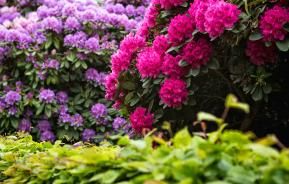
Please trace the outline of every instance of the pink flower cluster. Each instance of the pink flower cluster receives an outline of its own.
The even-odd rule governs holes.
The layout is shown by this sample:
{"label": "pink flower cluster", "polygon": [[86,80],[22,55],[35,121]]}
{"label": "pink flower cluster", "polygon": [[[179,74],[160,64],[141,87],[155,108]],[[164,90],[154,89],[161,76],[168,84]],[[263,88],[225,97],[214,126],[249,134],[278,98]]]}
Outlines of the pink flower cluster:
{"label": "pink flower cluster", "polygon": [[287,31],[283,28],[284,24],[289,22],[289,9],[284,8],[280,6],[276,5],[271,9],[267,10],[261,18],[259,26],[265,41],[277,41],[284,40],[285,37],[287,33]]}
{"label": "pink flower cluster", "polygon": [[190,15],[195,21],[197,29],[201,32],[207,32],[211,38],[215,38],[218,37],[223,34],[223,32],[227,29],[231,29],[238,20],[239,16],[241,12],[236,5],[222,1],[212,0],[196,0],[191,5],[189,12]]}
{"label": "pink flower cluster", "polygon": [[156,36],[153,42],[153,49],[160,55],[164,55],[165,52],[169,49],[170,45],[168,39],[165,35],[159,35],[157,36]]}
{"label": "pink flower cluster", "polygon": [[128,36],[124,38],[124,39],[120,44],[120,48],[118,52],[112,56],[111,62],[112,64],[112,72],[118,75],[121,72],[128,69],[131,60],[134,53],[146,45],[144,38],[139,36],[128,35]]}
{"label": "pink flower cluster", "polygon": [[166,56],[165,54],[164,61],[162,67],[162,73],[166,75],[171,78],[178,78],[182,77],[186,74],[187,70],[186,68],[178,66],[181,59],[181,56],[177,56],[175,57],[169,54],[167,54]]}
{"label": "pink flower cluster", "polygon": [[153,3],[158,4],[162,7],[160,8],[167,9],[171,9],[171,8],[179,6],[186,2],[186,0],[154,0]]}
{"label": "pink flower cluster", "polygon": [[147,37],[149,33],[149,29],[155,26],[156,25],[156,21],[158,14],[159,16],[159,11],[155,5],[156,4],[151,3],[151,5],[147,8],[144,19],[140,27],[138,28],[137,35],[141,36],[145,38]]}
{"label": "pink flower cluster", "polygon": [[142,52],[138,54],[136,68],[137,66],[138,71],[139,71],[142,78],[153,77],[151,78],[156,78],[160,73],[161,72],[162,60],[160,56],[152,47],[147,47],[149,48],[145,48]]}
{"label": "pink flower cluster", "polygon": [[113,100],[116,94],[117,86],[117,81],[119,74],[123,71],[127,70],[131,62],[132,58],[132,57],[135,53],[146,45],[145,40],[143,37],[136,35],[134,36],[130,34],[120,43],[120,47],[119,51],[112,56],[111,61],[112,67],[111,65],[112,70],[112,73],[107,77],[105,85],[106,89],[106,98],[112,100]]}
{"label": "pink flower cluster", "polygon": [[114,100],[115,94],[116,96],[117,84],[118,84],[117,82],[118,76],[114,73],[109,74],[106,78],[105,89],[106,87],[106,93],[105,98],[109,100]]}
{"label": "pink flower cluster", "polygon": [[168,29],[168,37],[170,41],[174,44],[178,44],[184,40],[184,39],[192,37],[192,34],[195,29],[195,25],[192,18],[191,18],[187,15],[183,14],[185,15],[178,15],[173,18],[170,23]]}
{"label": "pink flower cluster", "polygon": [[145,108],[141,107],[137,107],[134,112],[130,115],[130,119],[132,126],[136,133],[143,133],[141,132],[145,129],[149,129],[150,130],[152,129],[152,125],[154,121],[154,115],[151,113]]}
{"label": "pink flower cluster", "polygon": [[250,59],[251,63],[258,66],[271,63],[275,63],[277,58],[277,54],[274,46],[266,47],[264,43],[260,40],[256,41],[248,41],[246,50],[246,54]]}
{"label": "pink flower cluster", "polygon": [[203,38],[198,39],[200,40],[194,41],[194,40],[187,44],[182,50],[181,55],[183,60],[190,64],[193,68],[197,68],[201,66],[201,65],[205,65],[209,60],[212,54],[212,50],[213,50],[210,42]]}
{"label": "pink flower cluster", "polygon": [[187,100],[188,95],[188,91],[186,87],[186,83],[182,80],[176,79],[166,79],[162,86],[161,87],[159,94],[162,101],[170,107],[177,108],[175,107],[180,107],[183,103],[183,102]]}

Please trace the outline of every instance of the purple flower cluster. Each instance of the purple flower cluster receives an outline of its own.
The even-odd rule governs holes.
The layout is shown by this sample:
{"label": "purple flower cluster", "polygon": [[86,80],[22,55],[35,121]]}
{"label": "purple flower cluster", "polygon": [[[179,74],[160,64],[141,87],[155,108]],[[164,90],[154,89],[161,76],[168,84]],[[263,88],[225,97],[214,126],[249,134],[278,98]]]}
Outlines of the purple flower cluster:
{"label": "purple flower cluster", "polygon": [[72,127],[79,127],[83,126],[84,122],[84,119],[81,114],[77,114],[79,113],[73,115],[69,114],[68,109],[66,105],[61,105],[59,109],[59,122],[62,124],[68,124]]}
{"label": "purple flower cluster", "polygon": [[26,119],[22,119],[18,126],[18,131],[23,132],[30,132],[31,130],[31,124],[30,120]]}
{"label": "purple flower cluster", "polygon": [[50,103],[54,102],[55,98],[55,94],[54,91],[53,91],[49,89],[42,89],[40,92],[39,96],[39,100],[45,103]]}
{"label": "purple flower cluster", "polygon": [[102,85],[102,87],[105,83],[105,81],[107,74],[103,73],[104,72],[99,72],[95,69],[94,68],[90,68],[85,72],[85,76],[86,80],[94,83],[98,85]]}
{"label": "purple flower cluster", "polygon": [[85,129],[82,133],[82,141],[85,142],[90,142],[93,138],[94,136],[95,138],[96,132],[92,129]]}
{"label": "purple flower cluster", "polygon": [[108,114],[108,110],[106,106],[104,104],[98,103],[94,105],[93,105],[91,109],[91,115],[96,119],[102,118],[106,116]]}
{"label": "purple flower cluster", "polygon": [[14,105],[21,100],[21,96],[18,92],[14,91],[9,91],[5,96],[5,103],[9,105]]}

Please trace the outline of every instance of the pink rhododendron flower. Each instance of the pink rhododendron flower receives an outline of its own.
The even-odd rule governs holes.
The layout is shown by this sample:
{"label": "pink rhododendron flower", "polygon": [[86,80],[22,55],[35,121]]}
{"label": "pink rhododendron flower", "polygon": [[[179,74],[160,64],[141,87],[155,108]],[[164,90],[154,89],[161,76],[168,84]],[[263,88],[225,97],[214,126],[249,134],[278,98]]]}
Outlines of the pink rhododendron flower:
{"label": "pink rhododendron flower", "polygon": [[231,29],[238,20],[241,11],[239,10],[237,5],[221,1],[216,2],[218,3],[211,4],[208,8],[205,14],[205,20],[204,27],[205,25],[205,30],[209,35],[212,39],[219,36],[223,33],[225,29]]}
{"label": "pink rhododendron flower", "polygon": [[155,51],[156,52],[160,55],[164,55],[167,50],[168,48],[169,50],[170,44],[169,45],[168,41],[167,37],[163,35],[158,35],[160,36],[156,36],[153,42],[153,48]]}
{"label": "pink rhododendron flower", "polygon": [[277,54],[274,46],[268,47],[266,47],[264,43],[260,40],[256,41],[248,41],[246,51],[246,55],[250,58],[250,62],[254,64],[255,65],[262,65],[270,63],[275,63],[277,58]]}
{"label": "pink rhododendron flower", "polygon": [[130,54],[135,52],[139,49],[144,47],[146,45],[145,40],[143,37],[137,35],[133,36],[134,35],[130,34],[128,35],[121,41],[120,46],[120,50],[121,50]]}
{"label": "pink rhododendron flower", "polygon": [[210,1],[208,0],[197,0],[193,2],[195,3],[191,3],[190,10],[189,8],[188,12],[192,19],[194,19],[197,29],[201,32],[205,32],[205,26],[204,28],[205,18],[205,13],[207,10],[210,4]]}
{"label": "pink rhododendron flower", "polygon": [[185,75],[187,70],[186,68],[182,67],[179,66],[179,61],[181,60],[181,56],[177,56],[175,57],[169,54],[167,54],[166,56],[165,54],[164,61],[162,67],[162,73],[170,77],[171,78],[179,78]]}
{"label": "pink rhododendron flower", "polygon": [[152,129],[152,125],[154,121],[154,115],[151,113],[145,108],[141,107],[137,107],[134,112],[130,115],[130,119],[132,127],[136,133],[142,133],[144,129],[148,129],[150,130]]}
{"label": "pink rhododendron flower", "polygon": [[157,77],[160,73],[161,71],[162,61],[160,56],[157,52],[156,53],[152,47],[147,47],[149,48],[145,48],[142,52],[138,54],[136,66],[142,78],[152,77],[153,78]]}
{"label": "pink rhododendron flower", "polygon": [[156,21],[158,14],[159,16],[159,11],[155,5],[155,4],[152,3],[147,9],[145,15],[144,19],[140,27],[139,27],[137,31],[137,35],[141,36],[145,38],[147,37],[149,33],[149,29],[155,26],[156,25]]}
{"label": "pink rhododendron flower", "polygon": [[112,71],[116,74],[118,74],[123,71],[127,70],[130,64],[131,58],[131,54],[127,53],[129,52],[124,52],[121,50],[118,51],[118,52],[113,55],[112,54],[111,61],[112,67],[111,65]]}
{"label": "pink rhododendron flower", "polygon": [[199,40],[195,41],[194,40],[189,43],[182,49],[182,54],[181,52],[182,59],[188,63],[193,67],[191,68],[197,68],[201,66],[201,65],[205,65],[209,60],[212,54],[212,47],[209,41],[205,40],[207,39],[200,38]]}
{"label": "pink rhododendron flower", "polygon": [[186,2],[186,0],[153,0],[154,5],[155,4],[158,4],[162,7],[160,8],[167,9],[171,9],[171,8],[179,6]]}
{"label": "pink rhododendron flower", "polygon": [[146,43],[145,42],[144,38],[143,38],[139,36],[127,35],[121,43],[120,46],[120,50],[112,56],[111,61],[112,67],[112,71],[116,74],[118,74],[123,71],[127,70],[130,64],[131,59],[133,54],[139,50],[140,49],[144,47]]}
{"label": "pink rhododendron flower", "polygon": [[160,90],[159,95],[162,101],[169,107],[174,107],[172,108],[180,107],[187,99],[188,95],[188,91],[186,87],[186,82],[182,81],[184,80],[174,79],[166,79],[164,83],[162,85]]}
{"label": "pink rhododendron flower", "polygon": [[109,100],[113,100],[116,94],[117,86],[118,80],[117,82],[118,76],[114,73],[109,74],[106,78],[105,86],[106,90],[106,93],[105,98]]}
{"label": "pink rhododendron flower", "polygon": [[176,15],[171,21],[168,28],[168,37],[171,42],[175,45],[183,41],[184,39],[189,38],[191,37],[193,32],[195,29],[195,24],[192,18],[191,18],[187,15]]}
{"label": "pink rhododendron flower", "polygon": [[283,27],[285,23],[289,22],[289,10],[280,6],[276,5],[278,6],[275,6],[271,9],[267,10],[262,17],[260,21],[260,25],[259,26],[260,28],[265,41],[275,41],[284,40],[285,36],[286,36],[287,32]]}
{"label": "pink rhododendron flower", "polygon": [[214,0],[197,0],[192,3],[190,8],[188,11],[190,15],[195,22],[197,29],[201,32],[206,32],[210,35],[211,39],[219,36],[223,33],[225,29],[231,29],[238,20],[238,18],[241,12],[236,5],[222,1]]}

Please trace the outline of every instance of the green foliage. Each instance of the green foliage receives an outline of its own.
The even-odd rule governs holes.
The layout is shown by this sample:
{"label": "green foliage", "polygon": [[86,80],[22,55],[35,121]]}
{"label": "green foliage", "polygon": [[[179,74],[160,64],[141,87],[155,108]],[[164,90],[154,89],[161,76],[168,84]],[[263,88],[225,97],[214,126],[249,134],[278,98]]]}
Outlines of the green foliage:
{"label": "green foliage", "polygon": [[[174,136],[173,140],[167,141],[155,136],[148,136],[143,140],[131,140],[126,137],[119,138],[119,146],[113,146],[105,143],[99,147],[87,145],[69,146],[58,143],[54,145],[47,143],[36,143],[32,141],[30,137],[0,137],[0,182],[7,184],[35,183],[39,184],[44,183],[52,183],[56,184],[63,183],[72,184],[76,183],[133,184],[151,183],[156,184],[176,183],[183,184],[286,184],[289,179],[289,153],[287,149],[279,152],[267,144],[271,145],[277,140],[270,137],[254,142],[251,134],[243,134],[237,131],[225,131],[216,135],[215,132],[209,134],[207,139],[197,136],[192,136],[185,128]],[[157,142],[159,146],[153,146]]]}

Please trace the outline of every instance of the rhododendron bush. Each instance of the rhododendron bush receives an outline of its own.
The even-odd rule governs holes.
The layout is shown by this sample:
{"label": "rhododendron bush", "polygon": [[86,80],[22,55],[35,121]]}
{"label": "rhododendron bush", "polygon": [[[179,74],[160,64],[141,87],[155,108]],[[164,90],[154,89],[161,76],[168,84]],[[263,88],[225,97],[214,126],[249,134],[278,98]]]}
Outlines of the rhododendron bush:
{"label": "rhododendron bush", "polygon": [[237,94],[241,100],[252,104],[253,109],[251,114],[243,120],[242,116],[237,116],[233,121],[244,129],[248,128],[250,124],[258,113],[262,113],[257,106],[266,108],[272,94],[277,91],[286,91],[287,85],[283,77],[278,77],[280,68],[288,65],[289,35],[289,10],[287,1],[268,1],[216,0],[153,0],[146,12],[144,21],[135,34],[131,34],[125,37],[120,44],[119,50],[111,58],[111,72],[106,81],[106,98],[114,101],[116,107],[129,117],[134,131],[140,133],[162,125],[156,122],[170,121],[172,126],[177,129],[193,121],[195,112],[202,110],[219,113],[225,96],[230,92]]}
{"label": "rhododendron bush", "polygon": [[42,141],[53,141],[57,139],[64,139],[68,141],[76,141],[80,139],[84,141],[92,141],[99,137],[100,139],[108,134],[119,131],[131,132],[131,128],[123,118],[114,110],[110,108],[110,104],[104,98],[104,85],[108,70],[110,56],[118,47],[118,43],[127,33],[135,30],[143,16],[147,2],[121,5],[122,9],[127,10],[126,14],[113,11],[109,7],[120,7],[112,2],[107,2],[91,0],[57,0],[13,1],[0,1],[0,123],[0,133],[8,134],[16,130],[29,132]]}

